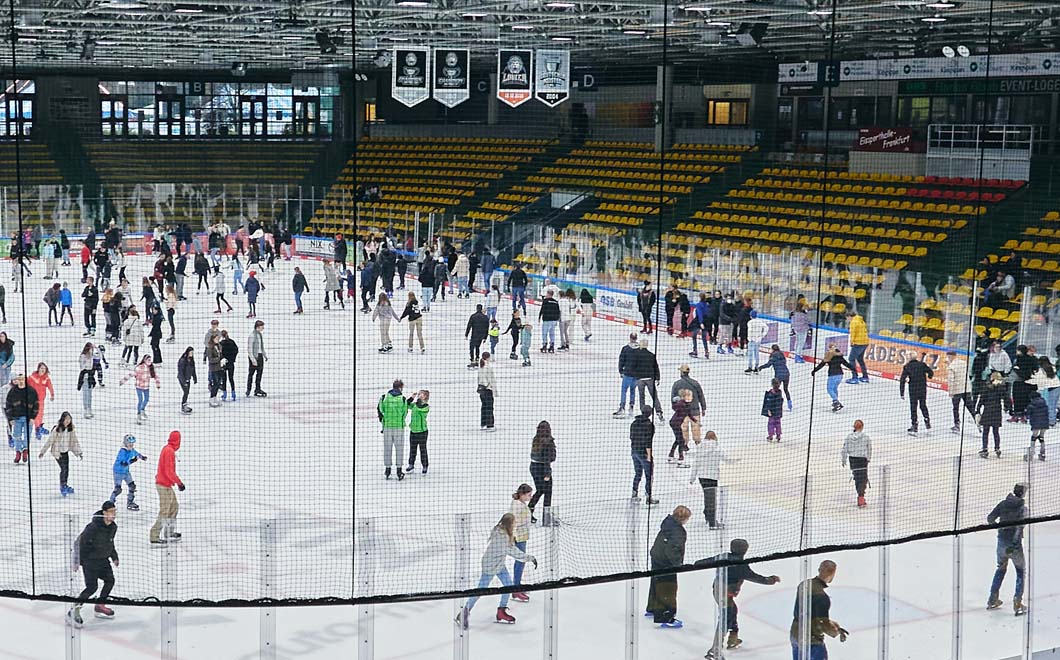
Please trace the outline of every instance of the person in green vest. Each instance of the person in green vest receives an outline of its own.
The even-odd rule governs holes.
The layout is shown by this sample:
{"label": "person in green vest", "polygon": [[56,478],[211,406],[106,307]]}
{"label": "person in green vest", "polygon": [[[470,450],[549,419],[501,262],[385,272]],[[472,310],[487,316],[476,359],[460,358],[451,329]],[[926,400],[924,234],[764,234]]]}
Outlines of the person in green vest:
{"label": "person in green vest", "polygon": [[400,466],[400,462],[404,451],[405,429],[405,421],[413,398],[406,399],[402,394],[403,382],[398,379],[393,382],[393,388],[382,396],[377,406],[377,411],[379,419],[382,424],[385,464],[385,478],[389,480],[395,455],[398,463],[397,472],[397,477],[399,481],[404,479],[404,474]]}
{"label": "person in green vest", "polygon": [[406,473],[413,473],[418,450],[419,452],[423,475],[427,474],[428,468],[428,462],[427,441],[428,437],[427,418],[429,411],[429,398],[430,394],[428,390],[421,390],[414,395],[410,408],[409,438],[410,444],[410,451]]}

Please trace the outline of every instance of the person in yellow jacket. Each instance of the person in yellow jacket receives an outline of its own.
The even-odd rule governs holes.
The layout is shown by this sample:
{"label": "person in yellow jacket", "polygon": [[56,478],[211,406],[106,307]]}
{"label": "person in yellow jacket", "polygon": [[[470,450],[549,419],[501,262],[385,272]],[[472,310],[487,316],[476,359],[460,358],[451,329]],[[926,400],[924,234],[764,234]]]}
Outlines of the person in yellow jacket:
{"label": "person in yellow jacket", "polygon": [[[869,382],[867,367],[864,356],[869,344],[869,339],[867,326],[862,316],[852,309],[847,312],[850,344],[850,353],[848,358],[852,371],[852,377],[846,381],[848,385]],[[858,367],[859,363],[861,368],[861,376],[858,378]]]}

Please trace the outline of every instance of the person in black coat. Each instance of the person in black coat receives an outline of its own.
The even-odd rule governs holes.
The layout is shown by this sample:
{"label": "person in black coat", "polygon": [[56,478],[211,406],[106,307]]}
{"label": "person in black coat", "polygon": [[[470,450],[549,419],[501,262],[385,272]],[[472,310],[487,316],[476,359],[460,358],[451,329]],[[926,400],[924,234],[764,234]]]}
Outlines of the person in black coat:
{"label": "person in black coat", "polygon": [[674,330],[673,324],[674,314],[677,307],[679,298],[681,294],[675,283],[671,283],[670,288],[664,293],[664,310],[666,321],[668,335],[672,335]]}
{"label": "person in black coat", "polygon": [[646,281],[638,296],[637,301],[638,309],[642,317],[643,326],[642,331],[646,334],[651,334],[654,330],[654,325],[652,321],[652,316],[655,305],[657,301],[657,295],[652,289],[651,283]]}
{"label": "person in black coat", "polygon": [[1045,447],[1044,442],[1045,432],[1050,426],[1049,406],[1038,390],[1034,390],[1030,394],[1026,409],[1032,433],[1031,432],[1030,446],[1024,459],[1028,461],[1033,459],[1036,439],[1040,445],[1039,460],[1045,461]]}
{"label": "person in black coat", "polygon": [[1017,483],[1010,494],[993,508],[987,516],[987,522],[992,525],[1001,524],[997,531],[997,542],[996,551],[997,567],[991,583],[987,609],[997,609],[1003,604],[998,596],[1006,574],[1009,561],[1013,563],[1016,573],[1016,581],[1013,602],[1014,613],[1020,616],[1026,612],[1022,602],[1026,564],[1023,543],[1024,526],[1012,524],[1023,520],[1027,515],[1024,498],[1025,488],[1023,484]]}
{"label": "person in black coat", "polygon": [[436,284],[435,269],[436,263],[430,252],[426,252],[423,262],[420,264],[418,277],[422,292],[423,300],[423,307],[424,311],[429,311],[430,307],[430,303],[433,297]]}
{"label": "person in black coat", "polygon": [[[93,516],[92,520],[77,538],[77,555],[73,564],[82,568],[85,586],[78,596],[78,601],[84,601],[93,597],[102,579],[102,587],[98,597],[104,600],[108,598],[113,587],[115,580],[111,564],[115,567],[119,565],[119,558],[114,544],[117,528],[115,521],[116,509],[113,502],[107,500]],[[83,622],[81,615],[82,604],[77,604],[68,611],[67,617],[74,626],[80,627]],[[96,616],[102,618],[113,618],[114,611],[102,603],[94,606]]]}
{"label": "person in black coat", "polygon": [[234,374],[236,363],[236,358],[239,352],[239,348],[235,341],[231,339],[227,330],[221,330],[221,340],[219,344],[221,351],[223,371],[220,386],[222,393],[222,401],[226,400],[229,389],[231,390],[231,400],[235,402],[237,390],[234,379]]}
{"label": "person in black coat", "polygon": [[918,416],[917,411],[918,407],[923,416],[926,429],[930,430],[931,426],[929,412],[926,405],[927,387],[927,381],[934,376],[934,371],[915,355],[904,365],[900,378],[900,397],[905,399],[906,387],[908,383],[911,426],[907,432],[914,435],[918,432]]}
{"label": "person in black coat", "polygon": [[341,233],[336,234],[333,244],[334,246],[334,260],[336,268],[343,270],[347,267],[346,263],[348,247],[346,241]]}
{"label": "person in black coat", "polygon": [[299,267],[295,267],[295,274],[292,281],[292,287],[296,304],[296,309],[293,314],[304,314],[301,299],[302,295],[310,290],[306,279]]}
{"label": "person in black coat", "polygon": [[637,389],[642,406],[646,403],[645,388],[649,391],[653,400],[653,406],[660,420],[664,417],[657,390],[657,384],[660,378],[660,371],[656,357],[648,348],[648,343],[647,339],[641,339],[637,350],[633,352],[630,370],[636,379]]}
{"label": "person in black coat", "polygon": [[469,318],[465,330],[465,338],[469,338],[469,346],[470,362],[467,368],[477,368],[480,357],[480,351],[482,343],[487,339],[490,322],[489,318],[483,311],[483,306],[478,304],[475,311]]}
{"label": "person in black coat", "polygon": [[376,292],[377,268],[375,261],[368,260],[361,271],[361,281],[360,281],[362,305],[361,311],[366,313],[371,311],[369,305],[369,301],[375,297]]}
{"label": "person in black coat", "polygon": [[1029,353],[1029,348],[1024,345],[1018,345],[1016,351],[1017,351],[1013,370],[1015,379],[1012,383],[1012,413],[1009,422],[1027,422],[1026,408],[1030,392],[1035,390],[1035,386],[1027,382],[1039,369],[1037,358]]}
{"label": "person in black coat", "polygon": [[181,412],[184,414],[189,414],[193,411],[187,404],[191,386],[193,383],[197,384],[197,374],[196,370],[194,348],[189,346],[178,360],[177,369],[178,383],[182,390]]}
{"label": "person in black coat", "polygon": [[632,502],[640,502],[639,486],[643,474],[645,484],[645,500],[648,505],[658,504],[658,500],[652,498],[653,460],[653,443],[655,428],[652,417],[652,408],[643,405],[641,412],[631,424],[629,433],[631,445],[631,454],[634,466],[634,476],[632,488]]}
{"label": "person in black coat", "polygon": [[96,328],[96,312],[99,302],[99,292],[98,287],[94,284],[94,280],[91,276],[86,279],[86,285],[83,291],[82,296],[84,303],[83,315],[86,332],[84,336],[93,336]]}
{"label": "person in black coat", "polygon": [[990,376],[990,384],[985,387],[978,400],[977,409],[977,422],[982,430],[982,446],[979,456],[983,458],[988,458],[987,442],[989,432],[993,433],[995,453],[997,457],[1001,457],[999,430],[1002,424],[1003,416],[1002,410],[1006,396],[1006,390],[1002,374],[995,372]]}
{"label": "person in black coat", "polygon": [[[765,576],[756,573],[749,564],[734,564],[725,569],[725,585],[719,585],[720,570],[714,579],[712,591],[716,603],[721,604],[718,597],[723,597],[726,602],[722,605],[725,627],[728,633],[728,637],[725,643],[726,648],[731,649],[737,648],[743,641],[739,638],[738,609],[735,599],[739,594],[745,581],[765,585],[775,585],[781,581],[777,575]],[[727,561],[742,561],[750,547],[746,540],[737,538],[730,541],[730,552],[697,561],[695,566],[708,566]],[[721,658],[721,638],[719,634],[707,656]]]}
{"label": "person in black coat", "polygon": [[684,525],[691,517],[691,512],[686,506],[679,506],[663,520],[650,552],[652,576],[650,582],[646,612],[652,616],[654,622],[666,627],[680,628],[683,624],[676,618],[678,584],[676,574],[657,574],[658,572],[679,567],[683,564],[687,534]]}
{"label": "person in black coat", "polygon": [[378,269],[378,273],[382,280],[382,285],[389,298],[393,298],[393,282],[396,266],[396,255],[394,251],[388,247],[384,245],[380,250],[377,257]]}
{"label": "person in black coat", "polygon": [[545,294],[541,302],[541,307],[539,311],[539,319],[542,323],[542,345],[539,351],[543,352],[554,353],[554,349],[556,330],[561,317],[561,309],[559,303],[553,296],[550,290],[546,290]]}
{"label": "person in black coat", "polygon": [[162,355],[160,347],[161,338],[163,334],[162,325],[164,321],[164,317],[160,307],[155,300],[148,310],[149,318],[151,325],[149,336],[152,349],[152,356],[154,364],[158,365],[162,364]]}
{"label": "person in black coat", "polygon": [[708,298],[708,312],[705,326],[709,333],[711,343],[716,345],[721,311],[721,307],[724,302],[724,298],[720,290],[714,290],[712,297]]}
{"label": "person in black coat", "polygon": [[196,293],[199,293],[204,283],[208,294],[210,290],[208,278],[210,269],[209,264],[204,254],[200,252],[195,254],[193,269],[198,278],[196,289]]}
{"label": "person in black coat", "polygon": [[528,278],[520,264],[516,264],[508,276],[507,285],[511,295],[513,312],[517,307],[521,307],[523,316],[527,313],[525,294],[525,290],[528,284]]}

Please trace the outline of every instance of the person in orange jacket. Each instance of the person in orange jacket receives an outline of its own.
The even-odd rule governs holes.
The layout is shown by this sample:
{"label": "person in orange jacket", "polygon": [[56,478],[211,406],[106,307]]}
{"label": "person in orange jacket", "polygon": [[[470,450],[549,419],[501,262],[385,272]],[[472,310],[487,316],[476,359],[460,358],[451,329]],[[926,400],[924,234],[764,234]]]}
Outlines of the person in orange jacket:
{"label": "person in orange jacket", "polygon": [[[181,440],[181,433],[175,430],[170,433],[167,445],[162,449],[158,459],[158,464],[156,476],[156,487],[159,497],[159,515],[150,530],[150,543],[157,545],[178,541],[182,535],[174,530],[175,520],[179,510],[178,500],[173,490],[174,485],[182,493],[185,489],[185,485],[175,472],[175,452],[180,448]],[[164,531],[164,537],[160,533]]]}
{"label": "person in orange jacket", "polygon": [[36,429],[36,437],[39,438],[48,432],[43,425],[44,406],[46,394],[50,394],[50,400],[55,401],[55,392],[48,366],[44,363],[40,361],[36,371],[29,375],[27,379],[27,384],[37,392],[39,404],[37,414],[34,420],[34,424]]}

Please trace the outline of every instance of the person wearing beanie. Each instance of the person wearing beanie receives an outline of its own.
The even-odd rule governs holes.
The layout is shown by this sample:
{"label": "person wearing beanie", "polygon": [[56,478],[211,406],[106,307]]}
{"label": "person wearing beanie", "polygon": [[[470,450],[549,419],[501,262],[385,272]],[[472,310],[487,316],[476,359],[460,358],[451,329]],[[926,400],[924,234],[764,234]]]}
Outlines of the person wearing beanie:
{"label": "person wearing beanie", "polygon": [[1010,559],[1016,571],[1016,579],[1013,603],[1014,612],[1017,617],[1027,612],[1022,602],[1026,564],[1023,546],[1023,524],[1016,524],[1027,516],[1024,498],[1025,485],[1017,483],[1009,495],[995,506],[987,516],[987,522],[992,525],[998,525],[996,553],[997,567],[991,583],[987,609],[996,609],[1004,605],[998,596],[1007,571],[1007,567]]}
{"label": "person wearing beanie", "polygon": [[182,535],[174,530],[175,522],[179,509],[178,499],[173,491],[174,486],[183,493],[185,486],[175,471],[175,452],[180,449],[181,439],[181,433],[175,430],[170,433],[167,444],[162,450],[159,456],[156,477],[156,488],[159,498],[159,514],[149,532],[151,544],[156,545],[179,541]]}
{"label": "person wearing beanie", "polygon": [[247,318],[256,318],[256,304],[259,293],[265,289],[264,285],[256,278],[257,271],[250,270],[248,274],[248,278],[244,285],[244,290],[246,294],[249,308]]}
{"label": "person wearing beanie", "polygon": [[865,491],[868,484],[868,464],[871,459],[872,450],[870,437],[864,431],[864,424],[862,420],[855,420],[853,427],[853,431],[845,437],[841,453],[841,464],[845,468],[849,459],[850,466],[857,494],[857,505],[860,509],[866,506]]}
{"label": "person wearing beanie", "polygon": [[[114,544],[117,528],[115,521],[116,509],[113,502],[108,500],[103,503],[100,509],[94,513],[91,521],[78,537],[75,544],[72,571],[82,569],[85,587],[78,596],[79,603],[69,609],[66,616],[69,622],[75,627],[80,628],[83,624],[81,613],[83,602],[93,597],[102,582],[99,598],[104,601],[108,598],[115,582],[112,566],[119,567],[119,558]],[[101,603],[94,606],[95,617],[109,619],[114,618],[114,610]]]}
{"label": "person wearing beanie", "polygon": [[[739,563],[725,567],[725,584],[721,585],[721,569],[719,568],[714,579],[712,592],[716,603],[721,606],[724,625],[718,628],[712,647],[704,657],[708,660],[721,660],[722,635],[727,632],[727,637],[724,642],[726,649],[735,649],[744,641],[739,638],[738,609],[735,599],[739,594],[745,581],[765,585],[775,585],[781,581],[777,575],[763,576],[755,572],[749,564]],[[696,562],[695,566],[708,566],[723,562],[742,562],[749,548],[747,540],[737,538],[730,541],[730,551]],[[725,598],[723,605],[720,598]]]}
{"label": "person wearing beanie", "polygon": [[123,482],[128,486],[127,509],[133,511],[140,511],[140,506],[135,503],[136,485],[131,475],[130,466],[138,460],[146,461],[147,457],[137,451],[134,447],[137,438],[131,435],[126,435],[123,439],[122,446],[119,450],[112,468],[114,485],[109,501],[113,503],[121,492]]}

